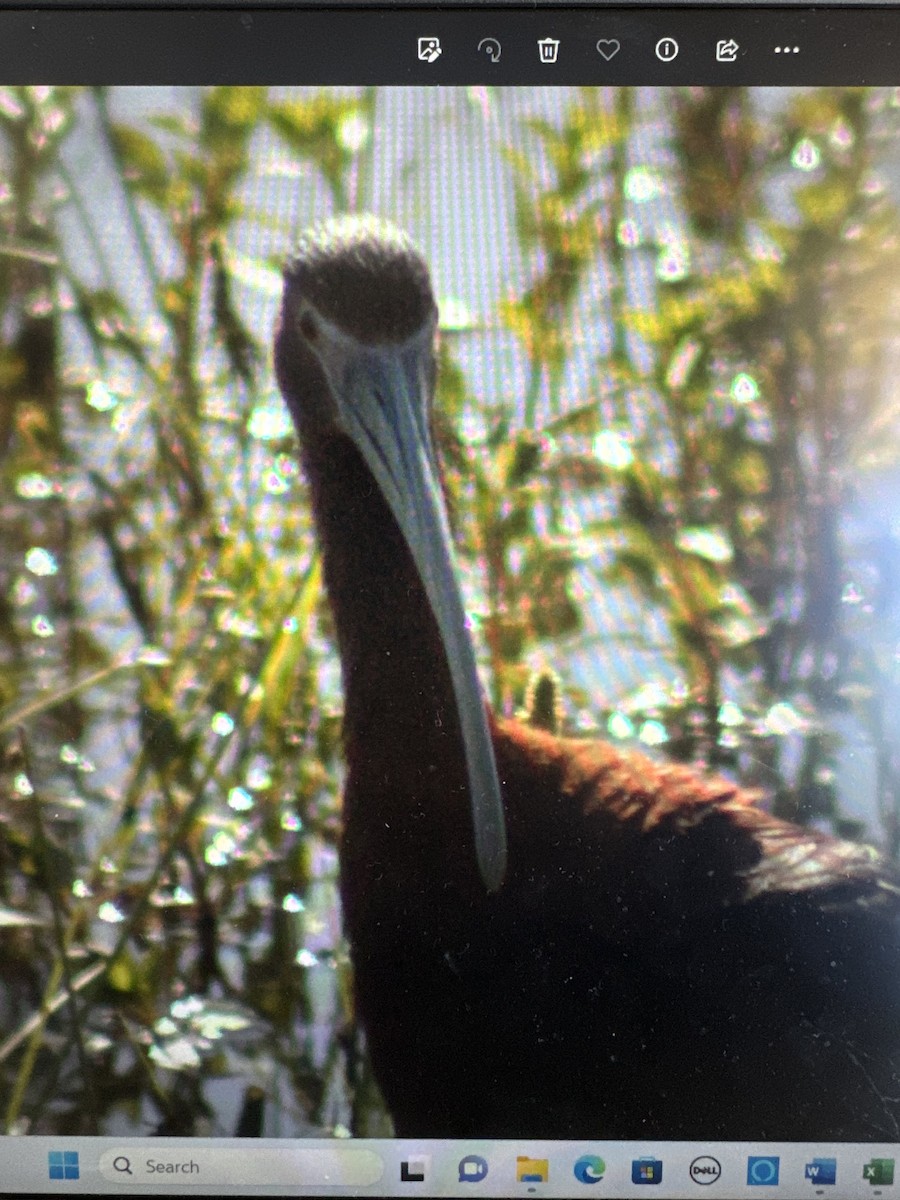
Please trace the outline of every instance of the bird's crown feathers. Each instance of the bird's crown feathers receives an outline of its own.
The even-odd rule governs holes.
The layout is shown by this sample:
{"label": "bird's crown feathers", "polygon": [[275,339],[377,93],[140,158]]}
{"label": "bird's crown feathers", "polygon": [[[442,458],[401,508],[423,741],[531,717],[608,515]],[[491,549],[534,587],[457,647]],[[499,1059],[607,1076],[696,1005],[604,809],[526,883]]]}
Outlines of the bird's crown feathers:
{"label": "bird's crown feathers", "polygon": [[300,294],[320,315],[357,340],[369,344],[404,342],[433,321],[436,308],[427,265],[407,235],[386,221],[370,216],[344,216],[304,232],[285,268],[287,289]]}

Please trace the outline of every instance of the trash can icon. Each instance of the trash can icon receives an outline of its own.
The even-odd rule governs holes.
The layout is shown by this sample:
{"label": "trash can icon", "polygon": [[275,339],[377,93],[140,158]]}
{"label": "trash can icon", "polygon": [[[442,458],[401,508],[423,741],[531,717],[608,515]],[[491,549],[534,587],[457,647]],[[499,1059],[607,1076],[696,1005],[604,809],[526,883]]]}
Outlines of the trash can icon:
{"label": "trash can icon", "polygon": [[543,38],[538,40],[539,55],[541,63],[550,64],[556,63],[558,55],[558,51],[560,43],[558,39],[548,38]]}

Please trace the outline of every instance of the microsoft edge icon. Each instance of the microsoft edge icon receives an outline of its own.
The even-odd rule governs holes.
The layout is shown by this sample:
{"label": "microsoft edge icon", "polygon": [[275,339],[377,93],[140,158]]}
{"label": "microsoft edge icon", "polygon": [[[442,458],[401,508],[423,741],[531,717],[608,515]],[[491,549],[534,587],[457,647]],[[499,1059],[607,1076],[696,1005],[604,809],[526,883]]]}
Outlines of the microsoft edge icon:
{"label": "microsoft edge icon", "polygon": [[601,1181],[606,1169],[604,1160],[598,1156],[592,1155],[586,1155],[577,1159],[574,1165],[574,1176],[581,1184],[594,1184]]}
{"label": "microsoft edge icon", "polygon": [[779,1181],[780,1158],[776,1156],[749,1156],[747,1162],[747,1186],[776,1186]]}

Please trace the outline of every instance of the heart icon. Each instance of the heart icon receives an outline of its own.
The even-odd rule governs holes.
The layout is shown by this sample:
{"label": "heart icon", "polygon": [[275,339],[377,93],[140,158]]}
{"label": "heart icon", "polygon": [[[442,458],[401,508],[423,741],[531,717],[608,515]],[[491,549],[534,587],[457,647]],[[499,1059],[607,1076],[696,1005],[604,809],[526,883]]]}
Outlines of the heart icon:
{"label": "heart icon", "polygon": [[596,44],[596,49],[603,59],[608,62],[617,54],[620,49],[620,42],[616,39],[601,39]]}

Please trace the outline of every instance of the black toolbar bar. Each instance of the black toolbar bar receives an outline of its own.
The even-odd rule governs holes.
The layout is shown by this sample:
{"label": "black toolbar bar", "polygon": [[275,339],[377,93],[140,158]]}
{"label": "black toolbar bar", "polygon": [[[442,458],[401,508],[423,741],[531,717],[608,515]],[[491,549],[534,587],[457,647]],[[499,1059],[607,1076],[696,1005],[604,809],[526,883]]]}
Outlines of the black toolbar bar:
{"label": "black toolbar bar", "polygon": [[714,8],[428,9],[254,9],[0,10],[0,83],[97,84],[268,84],[663,85],[889,85],[900,84],[900,8],[809,9]]}

